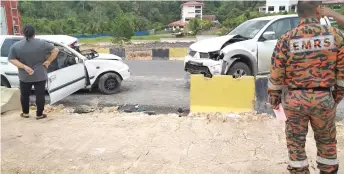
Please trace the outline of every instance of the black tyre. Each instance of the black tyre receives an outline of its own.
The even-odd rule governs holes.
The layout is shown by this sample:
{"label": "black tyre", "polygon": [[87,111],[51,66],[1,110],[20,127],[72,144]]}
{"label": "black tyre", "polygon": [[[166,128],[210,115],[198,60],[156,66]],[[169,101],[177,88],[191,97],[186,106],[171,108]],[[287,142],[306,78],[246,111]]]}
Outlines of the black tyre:
{"label": "black tyre", "polygon": [[252,74],[252,73],[249,67],[245,63],[241,62],[234,62],[234,63],[230,68],[227,73],[227,75],[232,75],[234,79],[235,78],[239,78],[243,76],[251,76]]}
{"label": "black tyre", "polygon": [[122,81],[120,76],[114,73],[107,73],[103,75],[99,78],[98,87],[101,93],[106,94],[114,94],[119,92],[120,91],[121,81]]}
{"label": "black tyre", "polygon": [[9,88],[11,87],[8,81],[3,77],[1,77],[1,86],[3,86]]}

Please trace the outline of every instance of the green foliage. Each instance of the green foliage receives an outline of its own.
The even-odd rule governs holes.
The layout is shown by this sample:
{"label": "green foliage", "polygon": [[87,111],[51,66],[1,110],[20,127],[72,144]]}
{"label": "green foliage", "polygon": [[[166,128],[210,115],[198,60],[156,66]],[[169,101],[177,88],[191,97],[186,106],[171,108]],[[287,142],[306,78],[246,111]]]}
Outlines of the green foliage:
{"label": "green foliage", "polygon": [[135,22],[135,16],[131,14],[126,14],[124,13],[116,17],[112,26],[112,32],[111,32],[115,39],[119,40],[123,40],[126,41],[130,40],[132,36],[134,36],[135,25],[134,20]]}
{"label": "green foliage", "polygon": [[[38,34],[67,34],[71,35],[78,34],[94,34],[105,33],[118,35],[117,39],[127,39],[131,37],[134,31],[139,31],[151,29],[155,29],[160,30],[169,23],[181,19],[181,11],[180,6],[184,1],[19,1],[19,8],[22,18],[22,24],[29,23],[35,25]],[[246,20],[267,15],[272,15],[285,14],[287,13],[263,14],[258,12],[258,7],[265,4],[265,1],[204,1],[205,5],[203,10],[203,14],[211,14],[216,15],[217,20],[224,26],[223,33],[237,26]],[[188,26],[190,30],[199,33],[200,30],[208,30],[213,26],[212,22],[195,20]],[[344,9],[342,5],[338,10],[344,15]]]}
{"label": "green foliage", "polygon": [[191,19],[188,24],[187,26],[190,32],[191,30],[193,34],[193,35],[197,35],[202,29],[203,21],[201,19],[195,18],[193,19]]}

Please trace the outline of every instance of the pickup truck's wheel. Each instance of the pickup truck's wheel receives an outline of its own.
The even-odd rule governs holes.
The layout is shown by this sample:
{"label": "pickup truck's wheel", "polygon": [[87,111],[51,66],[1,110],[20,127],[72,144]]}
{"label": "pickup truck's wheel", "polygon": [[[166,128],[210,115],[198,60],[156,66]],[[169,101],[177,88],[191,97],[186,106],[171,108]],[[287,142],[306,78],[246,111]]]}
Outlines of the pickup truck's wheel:
{"label": "pickup truck's wheel", "polygon": [[3,86],[9,88],[10,88],[10,85],[8,81],[3,77],[1,77],[1,86]]}
{"label": "pickup truck's wheel", "polygon": [[101,92],[105,94],[114,94],[119,92],[120,91],[121,81],[122,81],[119,75],[118,75],[114,73],[107,73],[103,75],[99,78],[98,87],[100,91]]}
{"label": "pickup truck's wheel", "polygon": [[241,62],[235,62],[230,68],[227,73],[227,75],[232,75],[234,79],[235,78],[239,78],[243,76],[247,76],[251,75],[251,71],[249,67],[245,63]]}

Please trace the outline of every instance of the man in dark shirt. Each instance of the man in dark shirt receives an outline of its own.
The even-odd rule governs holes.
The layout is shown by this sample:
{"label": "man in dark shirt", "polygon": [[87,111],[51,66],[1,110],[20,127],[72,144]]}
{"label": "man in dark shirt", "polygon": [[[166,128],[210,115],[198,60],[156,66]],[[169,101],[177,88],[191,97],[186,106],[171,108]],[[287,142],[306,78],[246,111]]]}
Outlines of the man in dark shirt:
{"label": "man in dark shirt", "polygon": [[[26,39],[24,39],[12,45],[8,57],[9,61],[17,67],[18,67],[19,75],[21,96],[22,112],[21,116],[25,118],[29,118],[29,100],[30,92],[33,85],[35,89],[37,111],[36,115],[38,119],[45,118],[47,114],[43,114],[45,102],[45,89],[47,77],[47,69],[52,61],[55,59],[59,50],[55,47],[47,42],[39,39],[35,39],[35,28],[31,25],[28,24],[24,26],[24,35]],[[50,57],[46,55],[50,53]]]}

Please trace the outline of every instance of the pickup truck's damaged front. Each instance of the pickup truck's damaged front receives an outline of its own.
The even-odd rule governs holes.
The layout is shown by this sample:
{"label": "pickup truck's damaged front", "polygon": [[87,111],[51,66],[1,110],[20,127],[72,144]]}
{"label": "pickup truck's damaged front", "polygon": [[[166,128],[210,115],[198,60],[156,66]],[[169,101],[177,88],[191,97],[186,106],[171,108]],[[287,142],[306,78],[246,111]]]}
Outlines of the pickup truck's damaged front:
{"label": "pickup truck's damaged front", "polygon": [[[285,33],[298,25],[299,19],[297,15],[276,15],[257,18],[246,21],[234,29],[227,35],[199,41],[191,45],[189,48],[188,54],[185,58],[185,71],[195,74],[204,74],[209,77],[213,75],[231,75],[235,78],[248,75],[248,76],[269,73],[272,53],[278,39]],[[331,25],[327,17],[323,17],[320,21],[322,25]]]}
{"label": "pickup truck's damaged front", "polygon": [[[210,49],[212,48],[202,49],[202,50],[206,50],[201,52],[199,51],[194,51],[197,50],[201,50],[197,49],[197,44],[191,45],[188,51],[188,54],[185,59],[185,71],[186,71],[192,74],[202,74],[206,76],[207,77],[212,77],[212,75],[220,75],[223,70],[223,62],[224,55],[220,53],[222,49],[228,46],[239,42],[248,40],[249,38],[244,37],[240,35],[225,35],[215,39],[219,39],[223,42],[217,42],[216,47],[217,48]],[[212,41],[211,39],[207,40],[210,45]],[[199,46],[201,44],[199,43],[198,43]]]}

